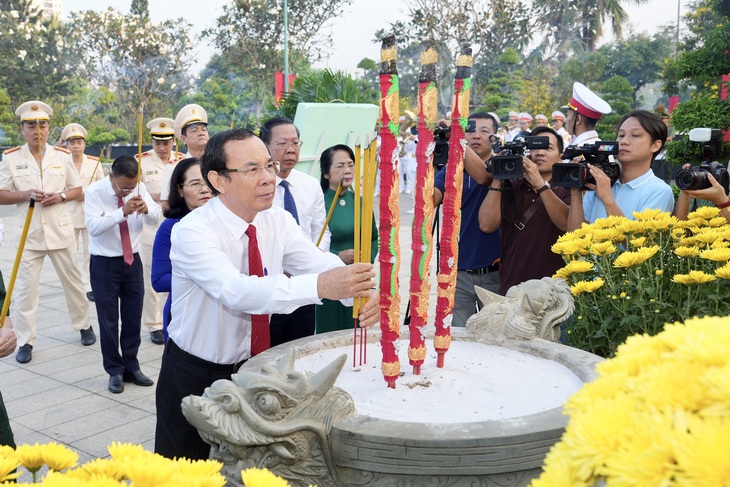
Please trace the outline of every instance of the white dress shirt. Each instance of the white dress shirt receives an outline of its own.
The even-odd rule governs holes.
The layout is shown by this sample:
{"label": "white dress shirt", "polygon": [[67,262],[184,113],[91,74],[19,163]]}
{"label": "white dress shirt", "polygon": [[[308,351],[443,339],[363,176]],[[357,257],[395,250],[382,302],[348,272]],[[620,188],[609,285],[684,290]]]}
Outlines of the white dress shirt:
{"label": "white dress shirt", "polygon": [[[289,189],[296,203],[299,225],[306,236],[315,244],[325,223],[327,211],[324,201],[324,195],[319,180],[303,172],[293,169],[285,180],[289,183]],[[283,180],[277,176],[274,205],[284,209],[284,188],[278,184]],[[326,229],[319,247],[322,251],[329,252],[331,236],[330,229]]]}
{"label": "white dress shirt", "polygon": [[[258,243],[265,277],[248,276],[248,237],[244,234],[249,224],[234,214],[216,197],[205,205],[193,211],[174,226],[171,234],[172,288],[172,320],[168,329],[170,338],[183,350],[202,359],[219,364],[233,364],[250,357],[251,325],[251,314],[289,313],[303,305],[321,303],[317,293],[318,273],[344,265],[336,255],[318,250],[297,228],[296,222],[288,212],[277,207],[258,213],[252,223],[256,227]],[[286,277],[285,271],[294,277]]]}
{"label": "white dress shirt", "polygon": [[89,234],[89,251],[91,255],[110,257],[118,257],[123,256],[122,244],[119,225],[122,221],[126,220],[128,224],[131,243],[133,252],[139,252],[142,238],[143,222],[152,225],[156,224],[161,217],[162,213],[160,206],[155,202],[146,190],[144,183],[140,183],[130,194],[123,198],[125,202],[138,194],[143,197],[148,209],[148,213],[140,215],[133,213],[125,217],[122,208],[118,208],[118,200],[109,176],[90,185],[85,192],[84,210],[86,226]]}
{"label": "white dress shirt", "polygon": [[586,144],[593,144],[593,143],[601,140],[598,134],[595,130],[590,130],[572,138],[572,139],[569,145],[577,146],[580,147]]}

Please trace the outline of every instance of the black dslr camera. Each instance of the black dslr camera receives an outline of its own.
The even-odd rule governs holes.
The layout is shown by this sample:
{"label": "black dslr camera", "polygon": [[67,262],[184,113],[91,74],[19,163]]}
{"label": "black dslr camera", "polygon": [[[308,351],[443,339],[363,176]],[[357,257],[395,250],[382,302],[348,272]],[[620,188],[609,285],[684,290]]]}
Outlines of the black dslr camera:
{"label": "black dslr camera", "polygon": [[[434,130],[434,141],[435,143],[433,155],[433,162],[436,172],[437,172],[444,168],[448,162],[449,146],[449,139],[451,128],[441,125],[437,125]],[[467,133],[476,131],[476,121],[473,119],[468,121],[465,132]]]}
{"label": "black dslr camera", "polygon": [[549,149],[549,138],[546,136],[529,136],[515,139],[502,145],[498,137],[493,134],[490,138],[494,152],[508,151],[508,154],[494,156],[491,160],[493,178],[498,180],[521,179],[523,176],[523,166],[522,155],[529,156],[529,150],[545,149]]}
{"label": "black dslr camera", "polygon": [[730,185],[730,177],[725,166],[716,161],[720,154],[722,147],[722,133],[720,129],[696,128],[690,131],[689,136],[691,141],[701,142],[702,146],[702,154],[705,161],[700,164],[689,169],[680,170],[677,174],[676,181],[677,186],[682,190],[692,190],[705,189],[711,187],[711,183],[706,175],[711,174],[717,180],[724,189],[727,195]]}
{"label": "black dslr camera", "polygon": [[552,186],[561,187],[588,189],[585,184],[595,184],[595,180],[588,169],[587,164],[600,168],[610,179],[612,185],[617,181],[620,175],[620,165],[616,162],[611,160],[610,156],[618,154],[618,141],[598,141],[580,146],[568,146],[563,153],[563,159],[573,159],[582,155],[585,160],[575,163],[559,163],[552,166]]}

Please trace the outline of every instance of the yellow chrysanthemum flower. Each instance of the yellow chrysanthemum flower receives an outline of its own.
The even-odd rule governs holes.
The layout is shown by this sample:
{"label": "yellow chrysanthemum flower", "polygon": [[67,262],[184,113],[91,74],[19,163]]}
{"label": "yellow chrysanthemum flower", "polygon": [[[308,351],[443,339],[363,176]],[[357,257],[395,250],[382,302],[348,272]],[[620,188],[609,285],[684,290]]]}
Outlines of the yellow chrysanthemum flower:
{"label": "yellow chrysanthemum flower", "polygon": [[726,265],[719,268],[715,270],[715,275],[723,279],[730,280],[730,264],[726,264]]}
{"label": "yellow chrysanthemum flower", "polygon": [[659,250],[659,246],[653,246],[651,247],[644,247],[633,252],[627,251],[618,256],[613,263],[613,267],[619,268],[632,267],[643,263],[654,255]]}
{"label": "yellow chrysanthemum flower", "polygon": [[631,239],[629,242],[635,247],[640,247],[644,245],[647,239],[646,237],[636,237],[638,238]]}
{"label": "yellow chrysanthemum flower", "polygon": [[676,447],[677,475],[674,480],[675,485],[680,485],[684,487],[703,487],[719,485],[728,485],[730,481],[730,468],[727,463],[730,456],[730,422],[725,418],[692,418],[688,429],[675,440]]}
{"label": "yellow chrysanthemum flower", "polygon": [[730,246],[730,241],[729,241],[722,239],[718,239],[709,246],[714,249],[725,248],[729,248]]}
{"label": "yellow chrysanthemum flower", "polygon": [[590,281],[580,281],[571,286],[571,291],[574,296],[576,296],[584,292],[591,293],[597,290],[603,286],[605,282],[602,278],[598,278]]}
{"label": "yellow chrysanthemum flower", "polygon": [[624,218],[618,223],[617,222],[616,228],[623,233],[628,234],[637,234],[644,233],[645,229],[643,222]]}
{"label": "yellow chrysanthemum flower", "polygon": [[624,234],[615,228],[606,228],[604,229],[597,229],[593,231],[593,242],[607,242],[605,241],[613,242],[620,241],[625,238]]}
{"label": "yellow chrysanthemum flower", "polygon": [[112,458],[120,461],[129,458],[134,458],[140,455],[148,455],[149,453],[140,445],[136,445],[125,443],[114,442],[108,446],[108,450]]}
{"label": "yellow chrysanthemum flower", "polygon": [[241,475],[243,482],[246,487],[290,487],[288,483],[283,479],[275,475],[271,472],[265,469],[251,468],[249,469],[242,470]]}
{"label": "yellow chrysanthemum flower", "polygon": [[76,452],[63,445],[53,442],[51,442],[43,446],[42,454],[44,462],[49,468],[50,470],[59,471],[74,467],[78,463],[79,456]]}
{"label": "yellow chrysanthemum flower", "polygon": [[688,215],[688,219],[691,220],[695,218],[701,218],[707,220],[709,220],[716,217],[720,215],[720,210],[714,206],[703,206],[699,207]]}
{"label": "yellow chrysanthemum flower", "polygon": [[16,452],[18,459],[23,466],[31,472],[37,471],[44,465],[43,452],[43,446],[36,443],[33,445],[21,445],[17,447]]}
{"label": "yellow chrysanthemum flower", "polygon": [[193,461],[186,459],[177,459],[177,467],[179,472],[189,477],[204,477],[213,476],[219,474],[223,465],[222,463],[210,460],[205,460]]}
{"label": "yellow chrysanthemum flower", "polygon": [[694,284],[701,284],[709,282],[716,280],[716,276],[706,273],[702,271],[690,271],[690,274],[678,274],[673,277],[671,281],[687,285]]}
{"label": "yellow chrysanthemum flower", "polygon": [[717,239],[723,239],[722,234],[715,229],[705,229],[695,234],[695,241],[710,244],[714,243]]}
{"label": "yellow chrysanthemum flower", "polygon": [[675,254],[681,257],[697,257],[700,253],[700,249],[694,246],[682,245],[674,249]]}
{"label": "yellow chrysanthemum flower", "polygon": [[123,460],[126,477],[133,483],[135,487],[153,487],[166,482],[173,476],[176,466],[174,461],[150,452],[145,452],[145,454],[139,455],[134,458],[128,457]]}
{"label": "yellow chrysanthemum flower", "polygon": [[20,462],[16,456],[5,456],[0,458],[0,482],[4,482],[16,479],[20,476],[20,472],[15,471],[20,466]]}
{"label": "yellow chrysanthemum flower", "polygon": [[639,212],[632,212],[634,219],[638,221],[648,221],[663,218],[669,217],[669,213],[663,211],[659,209],[649,208]]}
{"label": "yellow chrysanthemum flower", "polygon": [[717,262],[728,262],[730,259],[730,248],[715,248],[705,250],[700,253],[700,257],[704,259],[711,260]]}
{"label": "yellow chrysanthemum flower", "polygon": [[709,220],[708,225],[711,227],[721,227],[727,225],[727,221],[724,217],[720,216],[716,217]]}
{"label": "yellow chrysanthemum flower", "polygon": [[592,244],[590,248],[590,253],[595,255],[604,256],[609,255],[617,251],[617,247],[610,241],[601,242]]}
{"label": "yellow chrysanthemum flower", "polygon": [[[668,229],[673,226],[676,221],[676,217],[672,217],[666,216],[666,217],[653,220],[644,221],[643,223],[647,229],[657,232],[660,232]],[[668,215],[667,213],[663,215]]]}
{"label": "yellow chrysanthemum flower", "polygon": [[606,217],[596,219],[590,226],[593,230],[600,229],[608,229],[616,227],[616,225],[622,222],[626,218],[612,215],[611,215]]}
{"label": "yellow chrysanthemum flower", "polygon": [[565,279],[569,276],[573,274],[591,272],[594,268],[594,264],[591,262],[580,260],[575,260],[570,262],[565,266],[557,271],[553,278],[561,278]]}
{"label": "yellow chrysanthemum flower", "polygon": [[123,463],[117,460],[108,458],[98,458],[86,463],[68,473],[81,478],[85,478],[90,479],[94,477],[106,477],[121,481],[125,476],[124,466]]}

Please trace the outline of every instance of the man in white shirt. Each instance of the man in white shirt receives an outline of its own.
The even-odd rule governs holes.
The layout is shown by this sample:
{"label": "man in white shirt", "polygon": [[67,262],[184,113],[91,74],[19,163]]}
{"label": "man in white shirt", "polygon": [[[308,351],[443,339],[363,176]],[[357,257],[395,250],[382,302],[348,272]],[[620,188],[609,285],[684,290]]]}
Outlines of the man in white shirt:
{"label": "man in white shirt", "polygon": [[[326,220],[326,211],[323,192],[318,179],[294,169],[298,162],[301,143],[298,128],[288,119],[279,117],[268,120],[262,125],[260,133],[261,140],[265,143],[274,161],[280,162],[280,171],[276,178],[276,190],[273,204],[291,213],[307,238],[316,243]],[[315,326],[315,305],[307,305],[288,314],[274,314],[271,319],[271,342],[272,346],[314,334]],[[319,247],[324,252],[329,252],[331,233],[326,230]]]}
{"label": "man in white shirt", "polygon": [[[181,400],[190,394],[199,395],[216,380],[230,378],[247,359],[268,347],[268,315],[273,312],[287,313],[305,304],[320,304],[323,298],[338,300],[368,295],[375,274],[370,263],[346,265],[333,254],[322,252],[299,230],[292,214],[273,206],[277,166],[262,141],[247,129],[234,129],[217,134],[210,139],[201,163],[202,175],[216,196],[204,206],[196,209],[175,225],[171,237],[172,285],[173,289],[172,318],[159,377],[156,397],[157,417],[155,452],[170,458],[207,459],[210,448],[181,414]],[[378,321],[377,296],[372,296],[362,310],[360,318],[361,326],[370,327]]]}
{"label": "man in white shirt", "polygon": [[575,82],[573,86],[573,92],[571,101],[567,105],[566,127],[568,132],[573,136],[569,145],[580,146],[593,143],[600,140],[595,128],[602,115],[611,113],[611,106],[583,84]]}
{"label": "man in white shirt", "polygon": [[[89,233],[90,269],[91,286],[94,294],[100,330],[101,346],[104,370],[110,375],[108,390],[113,393],[121,393],[124,389],[124,382],[132,382],[141,386],[152,386],[154,382],[141,372],[137,354],[140,343],[140,332],[144,291],[142,262],[139,253],[144,223],[153,224],[161,218],[161,209],[146,190],[144,183],[138,182],[138,162],[132,156],[121,156],[114,161],[109,176],[91,185],[86,191],[84,208],[86,225]],[[121,314],[121,331],[118,325]]]}
{"label": "man in white shirt", "polygon": [[567,131],[564,126],[565,122],[565,114],[558,110],[552,112],[552,121],[554,130],[562,137],[564,143],[564,147],[568,146],[572,137]]}

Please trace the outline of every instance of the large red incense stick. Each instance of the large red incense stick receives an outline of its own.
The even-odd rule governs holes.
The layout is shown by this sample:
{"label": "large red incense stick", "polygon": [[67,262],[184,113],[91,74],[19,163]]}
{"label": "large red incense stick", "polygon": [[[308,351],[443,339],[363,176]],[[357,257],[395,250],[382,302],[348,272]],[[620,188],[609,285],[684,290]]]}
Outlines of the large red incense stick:
{"label": "large red incense stick", "polygon": [[398,156],[397,138],[399,127],[399,103],[398,80],[396,61],[396,43],[395,36],[391,34],[383,38],[381,51],[380,89],[381,93],[380,106],[381,118],[380,133],[381,139],[380,162],[381,185],[379,206],[380,210],[380,245],[379,249],[380,277],[379,297],[380,311],[381,343],[383,356],[381,366],[384,377],[390,388],[395,388],[397,378],[400,372],[400,364],[395,345],[399,337],[400,302],[398,274],[400,265],[399,236],[400,217],[399,202],[398,172],[397,168]]}
{"label": "large red incense stick", "polygon": [[464,158],[464,131],[468,122],[472,63],[471,50],[468,44],[463,44],[457,62],[457,69],[455,77],[451,127],[449,142],[449,154],[446,171],[443,205],[443,222],[441,240],[441,251],[439,265],[434,344],[438,355],[437,366],[443,367],[445,354],[451,346],[451,324],[458,268],[458,241],[460,229]]}
{"label": "large red incense stick", "polygon": [[438,56],[432,40],[424,43],[424,49],[420,57],[422,67],[419,79],[417,128],[419,138],[416,151],[417,167],[414,208],[415,208],[412,229],[412,250],[410,292],[410,339],[408,351],[409,362],[413,369],[413,373],[418,375],[426,355],[425,336],[424,328],[427,322],[430,288],[429,276],[433,245],[433,237],[432,228],[434,216],[433,190],[434,182],[433,152],[434,148],[434,130],[437,120],[437,104],[438,90],[435,83]]}

